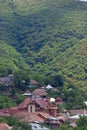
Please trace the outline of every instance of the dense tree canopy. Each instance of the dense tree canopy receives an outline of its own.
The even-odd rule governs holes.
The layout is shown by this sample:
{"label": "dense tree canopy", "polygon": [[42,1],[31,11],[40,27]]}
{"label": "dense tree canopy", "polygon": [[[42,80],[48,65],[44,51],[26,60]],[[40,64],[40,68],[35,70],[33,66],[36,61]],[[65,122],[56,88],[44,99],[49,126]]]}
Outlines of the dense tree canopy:
{"label": "dense tree canopy", "polygon": [[0,55],[0,75],[11,73],[19,69],[29,69],[29,65],[33,73],[38,73],[38,71],[40,75],[48,76],[51,74],[58,75],[58,74],[64,76],[66,80],[65,80],[67,83],[67,80],[72,80],[72,82],[76,84],[80,87],[84,86],[85,87],[87,83],[86,78],[87,80],[87,55],[86,51],[87,35],[87,4],[86,2],[82,2],[75,0],[53,0],[55,1],[49,0],[40,0],[42,1],[36,0],[25,0],[14,0],[16,1],[8,0],[0,0]]}
{"label": "dense tree canopy", "polygon": [[16,106],[16,103],[11,100],[8,96],[1,96],[0,94],[0,109],[4,108],[8,108],[12,106]]}
{"label": "dense tree canopy", "polygon": [[30,125],[27,123],[20,122],[19,120],[15,118],[10,116],[11,117],[0,117],[0,123],[3,122],[7,123],[9,126],[12,126],[12,130],[32,130]]}
{"label": "dense tree canopy", "polygon": [[14,76],[13,83],[14,87],[19,89],[22,90],[26,90],[27,86],[27,84],[28,86],[30,81],[29,72],[24,71],[20,70],[16,72],[15,71]]}
{"label": "dense tree canopy", "polygon": [[72,127],[68,125],[70,124],[67,124],[67,123],[61,126],[58,130],[87,130],[87,117],[85,116],[84,116],[80,117],[80,118],[77,122],[77,127]]}

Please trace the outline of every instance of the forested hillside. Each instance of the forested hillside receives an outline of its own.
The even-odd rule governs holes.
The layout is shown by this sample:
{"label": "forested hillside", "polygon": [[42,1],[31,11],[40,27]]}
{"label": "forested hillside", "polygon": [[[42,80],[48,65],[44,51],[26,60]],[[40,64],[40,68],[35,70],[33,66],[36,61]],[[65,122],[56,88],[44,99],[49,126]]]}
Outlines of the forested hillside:
{"label": "forested hillside", "polygon": [[25,62],[20,54],[12,47],[6,44],[1,41],[0,42],[0,76],[1,76],[5,75],[10,74],[20,69],[23,70],[29,70],[29,67],[28,66]]}
{"label": "forested hillside", "polygon": [[[21,56],[20,61],[22,60],[26,62],[21,66],[28,66],[24,64],[28,64],[33,72],[36,73],[46,76],[58,74],[64,76],[67,82],[72,82],[79,86],[83,86],[86,87],[87,81],[86,82],[87,76],[87,65],[86,67],[87,61],[87,14],[87,4],[86,2],[82,2],[75,0],[14,0],[16,1],[8,0],[0,0],[0,40],[13,48],[14,48],[19,52]],[[6,61],[5,55],[3,59],[5,63]],[[12,67],[16,64],[11,62]],[[19,69],[21,67],[18,62]],[[17,56],[14,57],[17,58]],[[9,62],[9,57],[8,60]]]}

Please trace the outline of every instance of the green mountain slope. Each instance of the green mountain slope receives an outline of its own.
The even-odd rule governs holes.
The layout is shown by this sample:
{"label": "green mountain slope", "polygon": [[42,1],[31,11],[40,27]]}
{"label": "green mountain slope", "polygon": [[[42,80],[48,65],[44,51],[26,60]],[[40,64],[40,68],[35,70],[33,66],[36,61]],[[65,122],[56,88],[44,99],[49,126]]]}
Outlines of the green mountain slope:
{"label": "green mountain slope", "polygon": [[86,2],[82,2],[75,0],[66,0],[68,1],[62,0],[14,0],[16,1],[8,0],[1,0],[0,3],[0,38],[2,41],[7,43],[16,49],[22,56],[26,62],[30,66],[32,71],[48,76],[49,75],[58,73],[64,75],[68,83],[70,81],[74,82],[80,86],[86,85],[86,56],[82,55],[83,51],[86,46],[87,32],[87,4]]}
{"label": "green mountain slope", "polygon": [[21,55],[13,48],[11,46],[7,45],[1,41],[0,42],[0,77],[2,75],[9,74],[13,72],[19,70],[17,69],[21,69],[25,70],[29,69],[28,64],[27,66],[23,59]]}

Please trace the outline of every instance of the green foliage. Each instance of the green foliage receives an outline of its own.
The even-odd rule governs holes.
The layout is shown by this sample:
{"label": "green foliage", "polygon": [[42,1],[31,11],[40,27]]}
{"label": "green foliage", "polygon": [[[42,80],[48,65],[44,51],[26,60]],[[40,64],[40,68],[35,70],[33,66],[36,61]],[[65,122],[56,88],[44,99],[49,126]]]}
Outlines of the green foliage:
{"label": "green foliage", "polygon": [[48,78],[47,76],[45,80],[44,78],[44,82],[46,85],[50,84],[57,88],[58,87],[62,87],[64,84],[64,79],[62,75],[50,75]]}
{"label": "green foliage", "polygon": [[22,90],[26,90],[27,86],[27,84],[28,86],[30,81],[29,72],[24,71],[20,70],[18,72],[17,70],[14,74],[14,78],[13,81],[14,87],[19,89]]}
{"label": "green foliage", "polygon": [[16,130],[14,129],[21,130],[32,130],[30,125],[28,123],[24,123],[20,122],[15,126],[14,126],[12,130]]}
{"label": "green foliage", "polygon": [[26,69],[27,71],[28,67],[29,66],[27,66],[22,58],[22,56],[12,47],[1,41],[0,42],[0,76],[11,74],[13,72],[17,71],[19,69],[25,70]]}
{"label": "green foliage", "polygon": [[56,98],[60,97],[60,90],[58,89],[52,90],[54,89],[51,89],[46,92],[48,92],[48,96],[51,97]]}
{"label": "green foliage", "polygon": [[[51,74],[57,75],[56,74],[62,75],[66,78],[65,79],[66,82],[71,79],[73,83],[80,87],[84,86],[84,88],[86,88],[87,80],[86,82],[87,76],[86,68],[87,64],[87,55],[86,51],[87,35],[87,4],[86,2],[82,2],[75,0],[66,0],[68,1],[62,0],[40,0],[17,0],[14,2],[11,0],[0,0],[0,38],[2,42],[13,47],[9,50],[13,50],[13,54],[12,51],[10,56],[7,55],[9,53],[6,53],[0,61],[0,74],[7,73],[8,73],[14,70],[18,70],[19,68],[24,69],[28,68],[27,64],[30,66],[33,73],[38,73],[42,76],[48,76]],[[21,55],[19,56],[15,54],[18,51]],[[14,47],[17,51],[15,53],[13,49]],[[9,57],[12,55],[11,60]],[[7,57],[5,59],[6,54]],[[16,55],[15,59],[14,55]]]}
{"label": "green foliage", "polygon": [[13,127],[12,130],[17,130],[15,129],[20,130],[31,130],[31,126],[27,123],[23,123],[19,121],[19,120],[15,118],[10,116],[11,117],[0,117],[0,122],[4,122]]}
{"label": "green foliage", "polygon": [[25,97],[21,94],[18,94],[17,96],[16,103],[19,104],[24,101]]}
{"label": "green foliage", "polygon": [[77,127],[73,128],[75,127],[68,126],[70,125],[66,123],[64,125],[60,126],[59,130],[87,130],[87,117],[85,116],[81,116],[79,120],[77,122]]}
{"label": "green foliage", "polygon": [[77,123],[78,127],[83,126],[81,127],[85,127],[83,128],[87,127],[87,117],[85,116],[81,116],[78,122]]}
{"label": "green foliage", "polygon": [[84,108],[84,102],[85,100],[83,94],[81,90],[75,86],[72,87],[67,89],[68,90],[63,90],[63,96],[62,97],[64,101],[65,99],[66,104],[66,108],[69,109],[79,109]]}
{"label": "green foliage", "polygon": [[15,106],[16,104],[16,103],[12,101],[9,97],[5,96],[1,96],[0,94],[0,109],[5,108],[12,107],[10,106]]}
{"label": "green foliage", "polygon": [[75,130],[73,128],[66,124],[65,124],[61,126],[60,126],[59,130]]}
{"label": "green foliage", "polygon": [[16,126],[18,124],[19,120],[11,116],[3,118],[8,125],[12,126]]}

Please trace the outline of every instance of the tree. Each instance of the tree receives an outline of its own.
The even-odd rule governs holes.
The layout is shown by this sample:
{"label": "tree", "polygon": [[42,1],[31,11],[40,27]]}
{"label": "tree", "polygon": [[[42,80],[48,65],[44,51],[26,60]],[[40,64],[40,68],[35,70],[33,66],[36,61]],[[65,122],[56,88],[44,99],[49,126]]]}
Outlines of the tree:
{"label": "tree", "polygon": [[62,75],[53,75],[49,76],[49,77],[45,79],[45,84],[50,84],[55,87],[62,87],[64,84],[64,79]]}
{"label": "tree", "polygon": [[64,84],[64,79],[62,75],[55,75],[53,78],[53,79],[55,86],[63,86]]}
{"label": "tree", "polygon": [[0,123],[3,123],[4,122],[10,126],[14,127],[11,129],[13,130],[32,130],[30,125],[27,123],[20,122],[20,120],[11,116],[7,117],[0,117]]}
{"label": "tree", "polygon": [[82,94],[82,92],[78,87],[74,86],[72,88],[68,88],[65,92],[64,90],[64,95],[65,95],[64,99],[66,103],[66,108],[69,109],[73,108],[76,109],[83,107],[84,109],[84,98]]}
{"label": "tree", "polygon": [[30,79],[28,72],[20,70],[16,72],[15,71],[14,76],[13,83],[15,87],[16,88],[21,90],[25,90],[27,85],[29,85]]}
{"label": "tree", "polygon": [[58,130],[73,130],[73,127],[71,127],[67,124],[63,124],[65,125],[61,125]]}
{"label": "tree", "polygon": [[87,127],[87,117],[85,116],[80,116],[80,118],[77,123],[78,127],[83,126],[81,127],[85,127],[83,128]]}
{"label": "tree", "polygon": [[21,94],[20,95],[18,94],[17,96],[16,103],[19,104],[24,101],[25,97]]}
{"label": "tree", "polygon": [[9,97],[5,96],[0,96],[0,109],[9,107],[17,105],[15,104],[17,103],[13,102],[12,101]]}
{"label": "tree", "polygon": [[28,123],[18,122],[18,124],[13,127],[12,130],[17,130],[15,129],[20,130],[32,130],[30,125]]}

